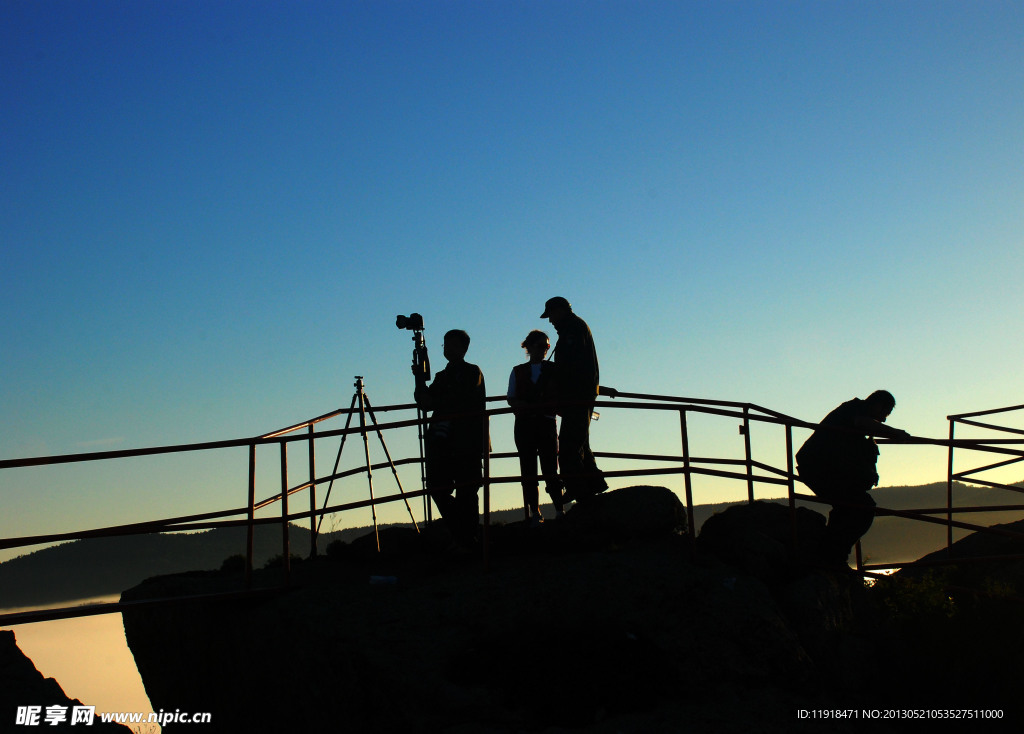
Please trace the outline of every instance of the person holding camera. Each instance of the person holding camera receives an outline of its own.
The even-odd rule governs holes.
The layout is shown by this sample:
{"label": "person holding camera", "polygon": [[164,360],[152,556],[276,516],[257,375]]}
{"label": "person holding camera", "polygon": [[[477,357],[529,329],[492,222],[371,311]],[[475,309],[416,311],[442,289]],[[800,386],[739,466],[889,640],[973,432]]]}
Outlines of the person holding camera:
{"label": "person holding camera", "polygon": [[427,386],[425,374],[414,365],[412,370],[416,376],[415,401],[422,410],[432,412],[425,438],[425,453],[427,490],[456,539],[464,543],[474,543],[479,518],[478,491],[482,483],[482,460],[486,447],[485,388],[484,377],[479,367],[464,360],[471,340],[463,330],[451,330],[444,335],[443,352],[448,362],[445,368],[437,372],[432,383]]}
{"label": "person holding camera", "polygon": [[507,398],[515,416],[514,437],[519,459],[524,502],[530,527],[535,527],[544,521],[539,508],[539,479],[537,473],[538,459],[546,487],[559,517],[564,514],[557,459],[558,445],[555,402],[556,398],[555,365],[544,360],[550,346],[548,335],[541,330],[532,330],[520,345],[527,351],[529,361],[515,366],[510,374]]}
{"label": "person holding camera", "polygon": [[568,301],[561,296],[547,300],[541,318],[548,318],[558,334],[554,355],[557,391],[560,404],[561,425],[559,435],[559,464],[566,491],[564,501],[584,499],[604,491],[608,486],[596,464],[589,442],[589,430],[595,402],[599,393],[614,397],[618,394],[613,388],[599,388],[599,364],[592,334],[586,322],[574,313]]}

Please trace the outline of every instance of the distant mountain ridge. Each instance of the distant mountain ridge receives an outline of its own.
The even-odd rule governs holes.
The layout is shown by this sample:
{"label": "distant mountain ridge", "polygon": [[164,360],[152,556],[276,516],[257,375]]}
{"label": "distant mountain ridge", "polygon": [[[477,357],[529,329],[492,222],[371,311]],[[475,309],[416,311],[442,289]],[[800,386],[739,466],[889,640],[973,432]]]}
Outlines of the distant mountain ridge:
{"label": "distant mountain ridge", "polygon": [[[239,526],[186,534],[173,533],[81,540],[50,547],[0,563],[0,608],[24,607],[114,595],[152,576],[219,568],[226,558],[244,553],[246,529]],[[915,560],[946,545],[946,527],[889,517],[878,517],[863,543],[866,563],[892,563]],[[946,482],[917,486],[879,488],[872,493],[879,506],[897,509],[945,507]],[[957,506],[1024,504],[1007,493],[957,482],[954,488],[954,501]],[[254,565],[258,568],[281,553],[281,531],[277,525],[257,525],[254,542]],[[1024,518],[1024,511],[1012,512],[970,513],[957,519],[983,526],[1006,523]],[[373,531],[367,526],[320,534],[317,548],[322,553],[334,541],[348,542]],[[309,530],[293,525],[289,527],[291,553],[304,556],[310,552]],[[739,502],[695,506],[695,522],[698,530],[707,518]],[[492,522],[510,524],[524,519],[522,509],[492,511]],[[806,504],[825,515],[828,506]],[[969,531],[955,530],[954,541]],[[1024,481],[1015,485],[1024,491]]]}

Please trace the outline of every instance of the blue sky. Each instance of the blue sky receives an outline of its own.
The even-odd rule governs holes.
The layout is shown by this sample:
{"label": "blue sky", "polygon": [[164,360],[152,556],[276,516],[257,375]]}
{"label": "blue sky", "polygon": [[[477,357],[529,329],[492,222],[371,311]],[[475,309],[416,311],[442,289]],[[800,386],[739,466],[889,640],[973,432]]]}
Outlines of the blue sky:
{"label": "blue sky", "polygon": [[[409,334],[394,329],[396,313],[422,312],[436,369],[444,330],[464,327],[473,338],[468,358],[483,367],[491,394],[501,393],[522,341],[551,295],[565,295],[595,331],[604,382],[624,390],[752,402],[813,421],[842,401],[884,386],[899,400],[890,422],[919,435],[943,437],[947,414],[1019,404],[1024,210],[1024,6],[1017,2],[16,2],[0,0],[0,228],[1,458],[239,438],[255,435],[348,405],[357,373],[377,406],[411,399]],[[7,472],[0,480],[7,507],[0,534],[100,525],[244,502],[244,456],[180,464],[167,460],[77,472]],[[671,427],[606,411],[594,430],[595,449],[678,446]],[[944,452],[894,447],[882,457],[883,484],[914,484],[944,477]],[[697,436],[711,451],[736,435],[732,424]],[[511,424],[497,424],[496,445],[510,446]]]}

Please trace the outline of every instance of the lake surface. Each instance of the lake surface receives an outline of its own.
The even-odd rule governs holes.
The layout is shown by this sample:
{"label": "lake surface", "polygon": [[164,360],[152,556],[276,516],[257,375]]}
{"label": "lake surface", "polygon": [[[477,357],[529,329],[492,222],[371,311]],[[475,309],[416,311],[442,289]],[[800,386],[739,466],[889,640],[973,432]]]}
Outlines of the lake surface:
{"label": "lake surface", "polygon": [[[96,713],[151,712],[152,708],[125,637],[121,613],[4,626],[14,632],[18,646],[32,661],[43,676],[54,678],[70,698],[77,698],[85,704],[95,706]],[[129,727],[140,734],[155,734],[162,729],[156,724],[133,724]],[[75,606],[80,604],[117,601],[117,596],[105,598],[64,602],[56,606]],[[5,613],[27,611],[23,608],[0,610]]]}

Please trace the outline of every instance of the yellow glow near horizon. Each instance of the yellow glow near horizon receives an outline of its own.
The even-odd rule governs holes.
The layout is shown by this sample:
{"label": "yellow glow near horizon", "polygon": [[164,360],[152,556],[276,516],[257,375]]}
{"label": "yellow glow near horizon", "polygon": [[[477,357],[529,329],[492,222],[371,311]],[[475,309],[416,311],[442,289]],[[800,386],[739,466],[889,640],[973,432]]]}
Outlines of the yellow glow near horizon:
{"label": "yellow glow near horizon", "polygon": [[[151,712],[152,708],[125,637],[120,614],[99,615],[10,626],[14,632],[18,646],[44,677],[54,678],[69,697],[95,707],[96,713],[119,712]],[[161,728],[153,724],[142,724],[137,731],[141,734],[156,734]],[[101,601],[117,601],[115,596]]]}

